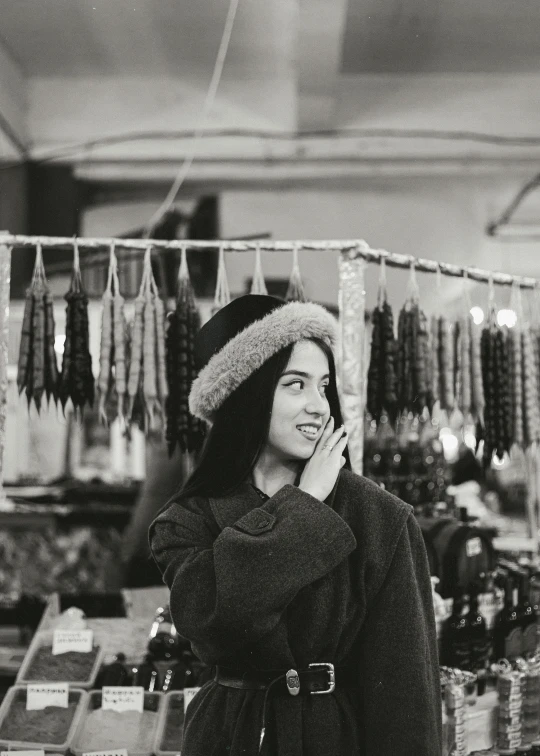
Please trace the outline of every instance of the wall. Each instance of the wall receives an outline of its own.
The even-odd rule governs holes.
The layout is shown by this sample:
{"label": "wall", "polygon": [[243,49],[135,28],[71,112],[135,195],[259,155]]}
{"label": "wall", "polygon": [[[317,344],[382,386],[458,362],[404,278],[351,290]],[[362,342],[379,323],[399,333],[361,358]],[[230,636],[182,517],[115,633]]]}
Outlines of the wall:
{"label": "wall", "polygon": [[[522,184],[522,178],[482,177],[399,178],[369,179],[344,189],[332,190],[226,192],[221,197],[222,233],[225,238],[270,230],[276,239],[335,239],[364,238],[372,247],[444,261],[527,275],[540,276],[540,257],[537,244],[528,243],[516,244],[490,239],[485,232],[486,225],[495,218],[509,202]],[[307,290],[311,298],[324,302],[337,302],[338,278],[336,261],[332,253],[304,252],[300,254],[300,263]],[[442,291],[437,293],[433,276],[419,274],[418,278],[426,308],[431,309],[439,303],[456,303],[462,295],[463,283],[457,279],[445,278]],[[242,288],[244,278],[251,275],[251,261],[237,254],[227,257],[231,289],[237,291]],[[288,275],[291,262],[287,255],[267,253],[263,255],[263,270],[268,274]],[[402,302],[407,273],[389,268],[387,276],[391,301]],[[374,303],[378,277],[376,266],[370,265],[366,277],[368,305]],[[481,303],[487,296],[487,287],[471,285],[473,296]],[[500,300],[506,302],[507,292],[501,292]]]}
{"label": "wall", "polygon": [[[224,191],[220,199],[222,236],[228,238],[268,232],[275,239],[337,239],[364,238],[372,247],[459,264],[465,264],[518,274],[540,276],[540,258],[537,244],[526,242],[519,244],[490,239],[485,232],[487,224],[499,215],[523,184],[523,177],[484,176],[447,176],[408,178],[398,177],[366,178],[323,188],[305,187],[254,189],[247,191]],[[300,264],[308,296],[318,301],[336,305],[338,290],[338,268],[335,253],[315,252],[300,252]],[[122,233],[150,216],[155,206],[147,204],[94,208],[85,215],[82,224],[83,233],[89,235]],[[459,307],[463,291],[462,280],[445,278],[441,291],[437,291],[435,277],[418,274],[424,304],[428,311],[438,306]],[[234,294],[242,293],[253,269],[253,256],[240,253],[228,253],[226,259],[230,288]],[[286,253],[262,253],[263,269],[267,277],[289,277],[292,257]],[[387,275],[390,300],[398,305],[403,299],[407,273],[389,268]],[[369,307],[375,300],[378,277],[377,266],[370,265],[366,274],[366,287]],[[540,218],[535,195],[523,206],[528,220]],[[471,296],[485,306],[487,286],[470,284]],[[501,306],[507,302],[508,291],[503,289],[498,296]]]}

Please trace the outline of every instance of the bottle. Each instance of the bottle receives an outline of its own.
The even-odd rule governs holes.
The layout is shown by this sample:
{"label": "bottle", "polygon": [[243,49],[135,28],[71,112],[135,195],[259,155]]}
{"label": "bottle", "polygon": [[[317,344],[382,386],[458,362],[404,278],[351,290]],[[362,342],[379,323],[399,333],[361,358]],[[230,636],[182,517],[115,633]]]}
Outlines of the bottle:
{"label": "bottle", "polygon": [[485,693],[487,669],[489,663],[490,651],[490,645],[488,631],[485,619],[479,610],[478,603],[478,596],[479,590],[476,585],[470,585],[470,595],[469,610],[467,616],[470,629],[471,670],[477,674],[477,690],[479,697]]}
{"label": "bottle", "polygon": [[147,691],[151,692],[160,690],[160,682],[158,670],[154,664],[151,655],[147,654],[142,663],[132,669],[133,678],[132,679],[132,685],[137,686],[141,686]]}
{"label": "bottle", "polygon": [[514,584],[514,578],[508,574],[506,579],[504,588],[505,592],[504,604],[503,608],[496,617],[493,642],[494,650],[494,660],[496,661],[505,658],[511,661],[520,656],[522,647],[522,627],[520,618],[517,607],[517,590]]}
{"label": "bottle", "polygon": [[150,632],[147,650],[154,660],[168,660],[178,657],[180,644],[178,636],[171,617],[170,611],[168,606],[158,607]]}
{"label": "bottle", "polygon": [[444,665],[470,671],[471,665],[470,624],[464,612],[467,598],[464,594],[458,593],[454,598],[452,612],[450,616],[443,625],[441,657]]}
{"label": "bottle", "polygon": [[522,644],[521,655],[525,657],[536,652],[537,640],[537,619],[535,610],[530,601],[530,584],[528,572],[524,569],[519,572],[519,586],[518,613],[521,621],[522,633]]}
{"label": "bottle", "polygon": [[191,673],[185,659],[180,659],[170,664],[165,672],[163,684],[163,692],[174,690],[182,690],[186,687],[191,687]]}
{"label": "bottle", "polygon": [[125,664],[126,658],[123,653],[119,653],[115,656],[113,656],[103,668],[100,673],[97,687],[112,686],[129,686],[131,681],[129,672]]}

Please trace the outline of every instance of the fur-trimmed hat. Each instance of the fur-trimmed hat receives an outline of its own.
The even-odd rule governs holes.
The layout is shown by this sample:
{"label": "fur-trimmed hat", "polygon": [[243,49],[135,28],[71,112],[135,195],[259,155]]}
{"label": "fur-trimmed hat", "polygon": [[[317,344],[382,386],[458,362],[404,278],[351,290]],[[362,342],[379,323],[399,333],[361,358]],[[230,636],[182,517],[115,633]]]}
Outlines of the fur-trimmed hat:
{"label": "fur-trimmed hat", "polygon": [[195,339],[195,360],[200,371],[192,386],[189,398],[189,406],[192,414],[202,420],[211,423],[216,412],[228,397],[272,356],[285,347],[304,339],[319,338],[334,349],[337,339],[337,319],[322,306],[314,303],[288,302],[271,296],[250,294],[235,299],[215,314],[200,330]]}

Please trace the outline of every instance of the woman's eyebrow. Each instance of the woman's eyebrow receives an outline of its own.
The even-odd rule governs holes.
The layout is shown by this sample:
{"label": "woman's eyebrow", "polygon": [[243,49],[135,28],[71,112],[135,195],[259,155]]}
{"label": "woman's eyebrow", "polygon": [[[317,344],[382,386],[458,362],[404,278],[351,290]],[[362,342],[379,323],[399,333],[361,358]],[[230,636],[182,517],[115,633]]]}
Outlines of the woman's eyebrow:
{"label": "woman's eyebrow", "polygon": [[[311,374],[303,371],[297,370],[289,370],[285,372],[283,372],[281,377],[283,377],[289,375],[298,375],[307,379],[309,379],[313,377]],[[329,374],[326,374],[322,376],[321,380],[323,380],[327,378],[331,378]]]}

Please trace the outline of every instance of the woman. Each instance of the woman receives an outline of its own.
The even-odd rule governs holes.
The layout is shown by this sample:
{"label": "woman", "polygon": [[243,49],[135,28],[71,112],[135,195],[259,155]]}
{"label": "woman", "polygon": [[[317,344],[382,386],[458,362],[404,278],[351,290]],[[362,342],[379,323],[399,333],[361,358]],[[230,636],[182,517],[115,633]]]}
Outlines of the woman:
{"label": "woman", "polygon": [[175,625],[203,661],[216,667],[215,678],[203,686],[186,711],[182,756],[249,756],[261,753],[277,756],[438,756],[441,748],[441,717],[436,640],[428,565],[422,537],[410,507],[350,470],[338,398],[333,353],[337,332],[335,319],[320,305],[282,302],[272,297],[249,295],[227,305],[200,330],[197,343],[201,371],[190,392],[190,411],[212,424],[199,464],[184,488],[150,526],[151,551],[170,590],[170,606]]}

